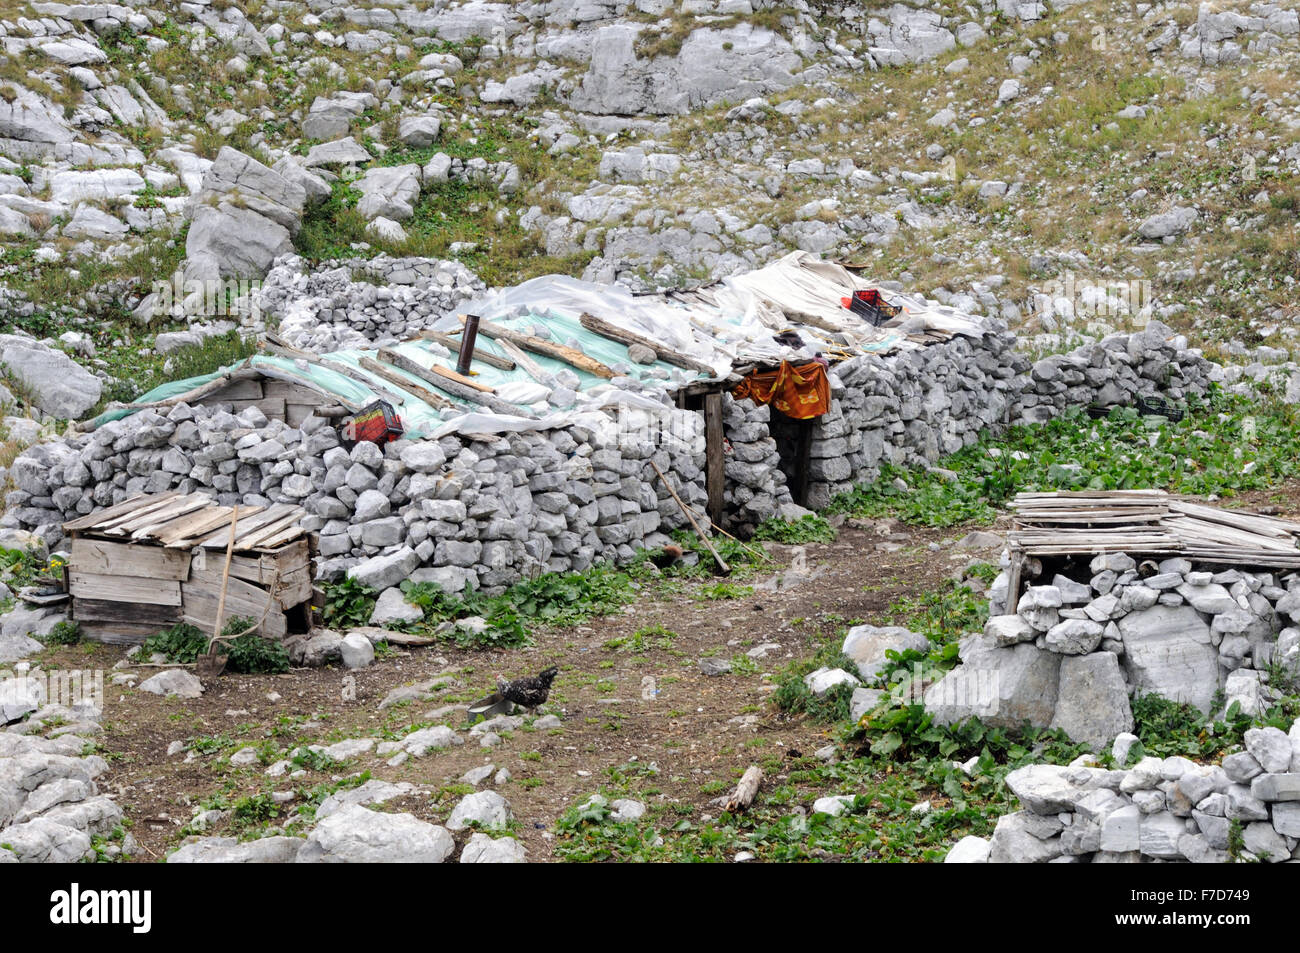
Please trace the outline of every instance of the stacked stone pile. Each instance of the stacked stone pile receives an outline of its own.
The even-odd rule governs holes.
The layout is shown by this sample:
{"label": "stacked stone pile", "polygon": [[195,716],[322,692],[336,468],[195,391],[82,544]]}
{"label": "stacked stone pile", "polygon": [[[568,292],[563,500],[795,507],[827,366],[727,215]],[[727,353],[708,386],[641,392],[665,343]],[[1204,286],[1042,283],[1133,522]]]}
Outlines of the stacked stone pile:
{"label": "stacked stone pile", "polygon": [[1092,558],[1087,579],[1055,575],[1049,584],[1029,586],[1012,612],[1005,612],[1006,574],[994,582],[990,618],[983,634],[968,638],[961,648],[962,664],[927,691],[925,702],[940,723],[953,723],[975,714],[992,723],[1010,726],[1024,722],[1064,729],[1072,738],[1098,749],[1132,726],[1131,695],[1153,694],[1196,706],[1204,715],[1220,715],[1214,704],[1222,691],[1225,708],[1236,703],[1244,714],[1259,715],[1276,699],[1276,676],[1295,681],[1300,671],[1300,575],[1236,569],[1213,571],[1180,557],[1140,563],[1123,553]]}
{"label": "stacked stone pile", "polygon": [[724,494],[724,503],[728,521],[741,532],[750,532],[759,524],[776,515],[781,506],[793,503],[785,475],[779,467],[780,459],[777,446],[768,429],[771,412],[769,405],[754,405],[752,401],[736,402],[728,395],[724,395],[724,429],[731,448],[725,464],[726,487]]}
{"label": "stacked stone pile", "polygon": [[256,304],[268,317],[280,320],[279,333],[295,347],[322,353],[347,348],[378,346],[414,336],[485,290],[484,284],[460,262],[417,258],[378,258],[339,261],[324,269],[311,270],[299,256],[290,255],[278,260],[260,290]]}
{"label": "stacked stone pile", "polygon": [[1065,354],[1052,355],[1035,362],[1030,369],[1029,381],[1014,409],[1014,418],[1023,423],[1046,422],[1068,407],[1093,404],[1100,406],[1133,405],[1138,397],[1160,396],[1173,400],[1204,393],[1212,378],[1213,365],[1187,344],[1187,339],[1160,322],[1154,321],[1141,331],[1128,335],[1113,335]]}
{"label": "stacked stone pile", "polygon": [[1015,339],[1002,324],[990,322],[988,332],[979,341],[957,336],[948,342],[884,357],[864,354],[837,365],[831,375],[832,410],[815,422],[810,460],[808,505],[816,509],[857,484],[875,479],[882,464],[929,465],[975,441],[982,429],[1005,426],[1010,405],[1019,394],[1018,377],[1028,365],[1014,350]]}
{"label": "stacked stone pile", "polygon": [[[1006,783],[1023,808],[1000,818],[991,840],[967,836],[952,849],[945,862],[1121,863],[1187,861],[1212,864],[1239,861],[1284,862],[1300,856],[1300,724],[1296,722],[1288,734],[1273,726],[1246,731],[1244,749],[1224,757],[1221,765],[1201,765],[1183,757],[1143,757],[1128,770],[1107,770],[1093,766],[1095,759],[1085,758],[1069,766],[1031,765],[1008,774]],[[1124,763],[1136,738],[1129,735],[1116,740],[1115,761]]]}
{"label": "stacked stone pile", "polygon": [[[99,755],[82,756],[90,739],[101,731],[102,708],[90,700],[78,700],[67,706],[50,695],[62,696],[64,686],[57,681],[59,673],[45,673],[23,661],[14,666],[14,677],[0,680],[0,725],[11,724],[0,730],[0,846],[0,864],[18,862],[74,862],[96,858],[92,837],[109,837],[123,821],[123,810],[109,797],[99,792],[96,782],[109,768]],[[132,852],[134,840],[128,834],[119,842],[106,845],[105,851],[113,855]]]}

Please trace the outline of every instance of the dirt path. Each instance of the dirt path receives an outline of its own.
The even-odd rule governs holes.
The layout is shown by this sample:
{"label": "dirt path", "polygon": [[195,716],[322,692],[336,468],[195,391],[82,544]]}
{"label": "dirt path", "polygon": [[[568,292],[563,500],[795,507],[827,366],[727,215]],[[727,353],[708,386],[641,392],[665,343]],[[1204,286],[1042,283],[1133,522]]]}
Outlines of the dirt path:
{"label": "dirt path", "polygon": [[[576,627],[535,632],[536,645],[525,650],[463,651],[452,645],[398,652],[363,670],[303,669],[277,676],[223,675],[199,700],[166,699],[130,689],[108,688],[101,748],[111,767],[104,786],[117,795],[144,849],[135,859],[152,862],[180,842],[181,831],[201,803],[231,804],[252,794],[294,792],[267,825],[279,827],[306,793],[362,771],[389,782],[411,782],[418,791],[387,805],[441,823],[468,788],[458,778],[486,762],[509,770],[512,779],[497,788],[510,803],[531,860],[551,859],[550,827],[576,800],[607,787],[625,787],[630,774],[647,805],[698,818],[718,809],[708,804],[750,764],[759,763],[778,782],[785,759],[811,753],[828,742],[823,726],[783,715],[768,699],[776,681],[766,676],[811,653],[848,620],[880,621],[894,599],[931,590],[973,558],[996,559],[995,553],[975,554],[929,544],[960,537],[962,532],[899,530],[887,540],[871,526],[843,529],[836,543],[803,547],[807,571],[792,570],[800,548],[768,544],[777,568],[733,582],[741,594],[727,599],[704,598],[716,581],[658,583],[620,614]],[[393,741],[428,723],[464,724],[460,711],[431,720],[426,713],[446,705],[471,701],[490,691],[496,671],[513,678],[555,664],[561,669],[546,710],[562,717],[561,729],[508,731],[491,751],[469,736],[466,744],[391,767],[374,752],[297,778],[267,776],[266,767],[297,746],[367,737]],[[378,709],[391,689],[453,671],[454,684],[431,699]],[[123,656],[120,648],[99,645],[67,647],[47,657],[46,664],[110,667]],[[731,675],[703,675],[698,660],[710,656],[734,661]],[[231,767],[228,756],[246,745],[262,748],[262,761]],[[205,833],[246,835],[250,828],[227,821]],[[192,760],[166,750],[175,741],[187,741],[198,749]],[[745,652],[766,642],[778,646],[751,664]],[[656,629],[636,652],[633,634],[658,625]]]}

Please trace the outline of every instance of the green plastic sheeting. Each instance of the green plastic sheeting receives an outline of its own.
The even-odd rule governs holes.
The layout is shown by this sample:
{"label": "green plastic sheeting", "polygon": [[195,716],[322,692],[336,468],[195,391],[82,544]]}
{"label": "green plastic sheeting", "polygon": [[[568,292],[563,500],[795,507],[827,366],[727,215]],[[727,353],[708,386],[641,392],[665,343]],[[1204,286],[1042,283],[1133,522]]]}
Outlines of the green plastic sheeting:
{"label": "green plastic sheeting", "polygon": [[[346,349],[319,356],[323,360],[347,366],[361,376],[373,381],[377,391],[339,371],[314,363],[301,365],[291,358],[259,354],[209,374],[166,383],[138,397],[135,403],[144,404],[166,400],[188,393],[247,363],[252,369],[265,368],[312,386],[353,404],[364,405],[383,398],[380,390],[398,394],[404,401],[396,408],[409,438],[425,437],[445,421],[441,414],[426,402],[361,367],[362,357],[378,361],[377,349]],[[576,338],[584,354],[606,365],[629,363],[626,346],[589,331],[577,319],[551,313],[544,316],[526,315],[494,323],[528,334],[536,324],[548,326],[554,342],[562,344]],[[436,364],[454,370],[457,356],[440,357],[441,345],[419,339],[393,345],[390,349],[426,367]],[[509,372],[477,360],[473,365],[476,381],[494,389],[508,383],[533,380],[521,367]],[[640,377],[655,367],[669,374],[665,379],[648,376],[641,378],[647,386],[667,387],[675,381],[701,379],[707,375],[681,370],[659,360],[650,365],[633,365],[632,375]],[[561,361],[540,355],[529,354],[539,367],[553,375],[564,369],[578,375],[580,392],[607,381]],[[480,406],[456,397],[433,385],[392,365],[384,365],[390,374],[409,380],[417,387],[437,392],[460,406],[477,410]],[[135,408],[125,407],[107,411],[93,420],[93,428],[138,412]],[[506,357],[494,340],[480,332],[475,350]]]}

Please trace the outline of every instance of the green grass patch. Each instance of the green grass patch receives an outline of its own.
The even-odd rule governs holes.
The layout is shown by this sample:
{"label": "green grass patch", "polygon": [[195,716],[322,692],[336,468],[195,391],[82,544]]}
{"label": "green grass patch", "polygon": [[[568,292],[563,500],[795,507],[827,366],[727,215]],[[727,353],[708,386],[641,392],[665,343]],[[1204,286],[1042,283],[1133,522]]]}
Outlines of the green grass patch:
{"label": "green grass patch", "polygon": [[753,538],[760,541],[769,540],[787,544],[818,543],[830,543],[836,539],[837,532],[824,517],[816,515],[806,515],[792,522],[787,522],[775,517],[766,521],[757,528]]}
{"label": "green grass patch", "polygon": [[882,467],[879,480],[833,499],[826,512],[863,516],[893,516],[913,525],[944,526],[992,523],[999,508],[1020,491],[1163,489],[1176,493],[1229,496],[1239,492],[1269,487],[1300,474],[1300,409],[1266,392],[1259,401],[1215,391],[1208,400],[1195,403],[1181,422],[1138,414],[1134,409],[1116,408],[1106,418],[1092,419],[1081,409],[1072,409],[1050,423],[1013,428],[1003,436],[984,434],[976,444],[942,460],[941,468],[957,476],[916,468]]}

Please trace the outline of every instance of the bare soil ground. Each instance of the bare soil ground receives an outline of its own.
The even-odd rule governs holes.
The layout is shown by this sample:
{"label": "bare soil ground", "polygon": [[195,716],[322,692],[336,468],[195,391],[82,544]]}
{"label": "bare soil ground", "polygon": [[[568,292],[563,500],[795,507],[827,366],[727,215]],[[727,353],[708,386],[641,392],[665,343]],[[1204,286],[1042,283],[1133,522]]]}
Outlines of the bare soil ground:
{"label": "bare soil ground", "polygon": [[[498,789],[510,803],[532,860],[552,858],[550,830],[566,809],[610,780],[611,772],[630,762],[656,766],[652,801],[671,804],[676,813],[698,817],[718,810],[708,803],[750,764],[762,763],[776,784],[784,762],[828,743],[825,726],[781,713],[770,701],[774,673],[792,661],[806,657],[849,620],[882,621],[894,599],[931,590],[973,559],[996,560],[996,552],[972,553],[928,544],[960,538],[964,531],[930,531],[850,522],[835,543],[802,547],[807,569],[798,571],[800,547],[767,544],[773,566],[734,583],[754,590],[731,599],[707,599],[702,592],[718,580],[653,584],[620,614],[575,627],[535,631],[536,646],[522,650],[466,651],[449,644],[400,651],[363,670],[301,669],[277,676],[223,675],[198,699],[163,698],[128,688],[107,687],[101,750],[112,766],[103,785],[117,795],[143,848],[134,859],[154,862],[182,841],[182,831],[201,802],[219,795],[228,803],[263,792],[295,792],[270,826],[283,824],[305,792],[362,771],[388,781],[414,783],[418,791],[386,806],[441,823],[468,788],[457,781],[469,769],[488,763],[508,769],[513,778]],[[499,747],[484,750],[475,740],[392,767],[372,751],[341,765],[295,778],[266,776],[266,765],[298,746],[367,736],[390,741],[430,722],[425,713],[448,704],[469,702],[490,692],[497,671],[513,678],[552,665],[561,668],[545,711],[562,717],[562,729],[507,731]],[[125,650],[96,644],[62,648],[46,656],[45,665],[110,668]],[[429,699],[378,709],[389,691],[451,670],[455,685]],[[642,653],[606,645],[651,625],[677,634],[666,642],[651,637]],[[741,660],[731,675],[705,676],[698,661],[708,656]],[[265,746],[263,760],[241,768],[229,765],[228,756],[246,745]],[[199,739],[204,753],[167,755],[171,742]],[[753,666],[746,665],[745,651],[766,642],[780,645]],[[224,823],[206,834],[249,834]],[[436,721],[463,726],[462,712]]]}

